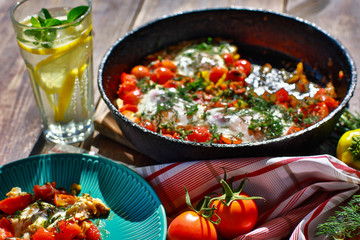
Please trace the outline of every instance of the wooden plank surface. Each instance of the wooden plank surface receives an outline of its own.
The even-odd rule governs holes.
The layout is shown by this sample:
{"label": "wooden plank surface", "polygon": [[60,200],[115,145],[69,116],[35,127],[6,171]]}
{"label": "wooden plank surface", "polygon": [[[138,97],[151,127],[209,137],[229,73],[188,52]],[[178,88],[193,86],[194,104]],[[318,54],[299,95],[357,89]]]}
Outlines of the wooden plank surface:
{"label": "wooden plank surface", "polygon": [[[272,11],[281,12],[285,9],[287,13],[310,20],[340,40],[350,52],[357,64],[360,60],[360,50],[358,50],[360,17],[358,13],[360,9],[360,2],[351,0],[272,0],[268,1],[258,0],[173,0],[93,0],[94,44],[94,76],[96,77],[99,64],[106,51],[114,42],[128,31],[148,22],[163,16],[194,9],[200,9],[216,7],[247,7],[267,9]],[[31,152],[40,153],[49,146],[39,136],[41,132],[40,116],[32,92],[23,61],[20,56],[16,42],[10,19],[10,7],[15,4],[16,0],[0,0],[0,20],[2,24],[1,34],[2,40],[0,47],[0,154],[0,165],[28,156]],[[88,149],[113,159],[136,165],[143,165],[152,164],[143,155],[134,153],[131,148],[118,143],[118,139],[111,139],[95,131],[94,138],[89,142]],[[359,111],[360,97],[358,85],[356,94],[351,101],[350,110]],[[97,112],[98,115],[103,114],[107,107],[101,103]],[[95,77],[95,98],[100,98]],[[33,151],[35,143],[37,143],[35,150]]]}

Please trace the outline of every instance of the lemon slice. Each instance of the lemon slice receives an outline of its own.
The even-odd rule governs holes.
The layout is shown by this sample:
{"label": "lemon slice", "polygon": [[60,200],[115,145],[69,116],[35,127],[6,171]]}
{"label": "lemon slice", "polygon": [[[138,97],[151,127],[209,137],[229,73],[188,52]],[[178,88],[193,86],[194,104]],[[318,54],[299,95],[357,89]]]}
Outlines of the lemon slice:
{"label": "lemon slice", "polygon": [[78,68],[75,68],[70,71],[67,74],[65,78],[64,85],[59,94],[59,98],[57,107],[55,107],[54,116],[56,122],[65,121],[65,112],[70,102],[72,95],[75,83],[76,77],[78,77],[79,73],[79,72]]}
{"label": "lemon slice", "polygon": [[[61,43],[56,43],[55,47],[51,48],[44,48],[39,45],[34,45],[31,40],[26,40],[26,42],[20,41],[18,39],[18,43],[19,47],[30,53],[40,55],[46,55],[59,54],[68,50],[76,46],[85,40],[89,34],[92,30],[92,26],[91,26],[79,37],[74,40],[70,39],[66,40]],[[72,31],[68,29],[66,33],[64,30],[61,30],[65,32],[61,33],[64,35],[66,34],[70,36],[76,36],[76,34],[74,33],[71,34],[67,32]],[[60,34],[59,38],[63,38]]]}
{"label": "lemon slice", "polygon": [[91,41],[93,37],[89,36],[81,42],[79,42],[77,46],[70,47],[65,51],[61,52],[61,54],[54,54],[38,63],[34,69],[34,79],[43,90],[48,94],[60,93],[64,87],[66,88],[65,81],[69,72],[74,68],[80,68],[89,58],[91,53],[91,49],[89,50],[92,46]]}

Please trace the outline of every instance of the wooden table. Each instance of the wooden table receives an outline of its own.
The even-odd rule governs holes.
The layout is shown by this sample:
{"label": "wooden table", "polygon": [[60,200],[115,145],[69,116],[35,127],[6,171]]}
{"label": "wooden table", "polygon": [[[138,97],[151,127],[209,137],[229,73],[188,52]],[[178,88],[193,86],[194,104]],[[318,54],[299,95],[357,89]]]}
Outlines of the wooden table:
{"label": "wooden table", "polygon": [[[286,12],[310,20],[341,41],[349,51],[356,62],[360,62],[360,51],[359,47],[360,37],[359,29],[360,23],[360,1],[351,0],[227,0],[93,0],[94,46],[94,76],[97,76],[97,71],[102,57],[110,46],[127,32],[147,22],[163,16],[189,10],[219,7],[247,7],[267,9],[278,12]],[[10,9],[15,4],[16,0],[0,0],[0,19],[2,27],[1,32],[0,61],[0,165],[2,165],[35,154],[43,153],[52,146],[44,141],[41,131],[40,115],[36,105],[23,60],[20,55],[10,20]],[[140,166],[154,163],[131,149],[95,131],[94,136],[84,144],[78,146],[98,153],[113,159]],[[360,101],[359,85],[355,94],[350,103],[350,111],[359,111]],[[101,102],[99,93],[97,89],[96,79],[94,79],[95,85],[95,97],[97,103]],[[98,108],[97,115],[102,112]]]}

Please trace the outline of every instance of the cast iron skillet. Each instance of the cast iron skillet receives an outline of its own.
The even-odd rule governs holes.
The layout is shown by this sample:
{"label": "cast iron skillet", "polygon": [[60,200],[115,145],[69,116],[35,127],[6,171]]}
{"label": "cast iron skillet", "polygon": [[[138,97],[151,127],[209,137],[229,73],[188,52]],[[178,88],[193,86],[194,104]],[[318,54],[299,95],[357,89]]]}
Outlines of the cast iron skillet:
{"label": "cast iron skillet", "polygon": [[[241,9],[227,8],[225,9],[209,9],[193,11],[165,17],[147,24],[129,33],[112,45],[103,58],[98,73],[98,86],[103,99],[112,113],[123,133],[140,152],[159,162],[167,162],[254,156],[278,156],[303,154],[307,151],[317,146],[330,135],[343,110],[346,106],[353,94],[356,86],[357,78],[356,68],[351,56],[341,43],[313,24],[301,19],[286,15],[257,9]],[[306,129],[293,134],[266,141],[234,145],[197,143],[178,140],[166,137],[148,130],[132,122],[122,115],[113,104],[117,96],[116,92],[120,83],[119,75],[123,72],[129,72],[132,67],[140,63],[145,56],[152,53],[185,40],[191,40],[209,37],[220,37],[233,40],[238,45],[240,54],[252,62],[260,64],[267,62],[271,63],[274,67],[282,67],[293,68],[299,60],[303,61],[312,80],[320,84],[325,84],[323,77],[331,78],[341,102],[337,108],[321,121]],[[340,81],[337,76],[341,69],[344,73],[344,78]]]}

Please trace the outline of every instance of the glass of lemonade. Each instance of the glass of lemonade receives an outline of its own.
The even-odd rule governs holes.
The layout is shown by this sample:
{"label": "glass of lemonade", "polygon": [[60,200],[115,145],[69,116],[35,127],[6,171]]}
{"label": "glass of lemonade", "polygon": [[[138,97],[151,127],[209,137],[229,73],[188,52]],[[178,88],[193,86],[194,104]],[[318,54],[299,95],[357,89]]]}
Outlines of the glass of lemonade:
{"label": "glass of lemonade", "polygon": [[91,14],[92,6],[90,0],[23,0],[15,5],[11,12],[11,17],[20,51],[26,65],[36,101],[41,113],[45,136],[48,141],[59,143],[73,143],[83,141],[94,131],[93,117],[94,113],[93,93],[92,26],[92,18]]}

